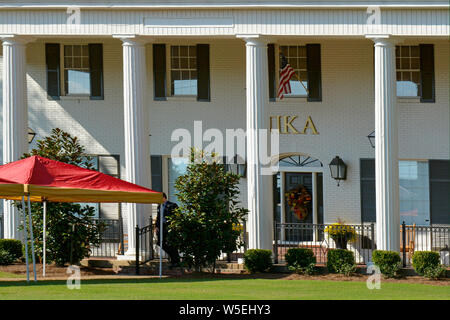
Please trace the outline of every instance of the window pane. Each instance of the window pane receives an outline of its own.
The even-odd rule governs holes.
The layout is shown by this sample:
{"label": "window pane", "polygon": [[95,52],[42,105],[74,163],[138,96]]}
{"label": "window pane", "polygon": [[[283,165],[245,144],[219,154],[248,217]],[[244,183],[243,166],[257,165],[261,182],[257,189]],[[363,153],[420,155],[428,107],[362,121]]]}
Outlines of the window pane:
{"label": "window pane", "polygon": [[418,58],[411,58],[411,69],[420,69],[420,59]]}
{"label": "window pane", "polygon": [[175,187],[175,182],[178,177],[187,173],[188,158],[169,158],[168,173],[168,196],[169,200],[178,204],[179,204],[176,194],[178,192]]}
{"label": "window pane", "polygon": [[192,57],[196,57],[196,46],[189,46],[189,56]]}
{"label": "window pane", "polygon": [[89,46],[87,45],[83,45],[82,48],[82,56],[87,57],[89,56]]}
{"label": "window pane", "polygon": [[307,68],[307,63],[306,58],[300,58],[299,61],[299,69],[301,69],[306,70]]}
{"label": "window pane", "polygon": [[179,67],[179,58],[173,58],[171,59],[172,61],[171,68],[174,69],[178,69]]}
{"label": "window pane", "polygon": [[81,56],[81,46],[79,45],[74,45],[73,48],[73,56]]}
{"label": "window pane", "polygon": [[401,69],[410,69],[410,62],[409,58],[402,58],[401,61]]}
{"label": "window pane", "polygon": [[417,225],[430,225],[430,207],[429,184],[429,175],[428,162],[420,161],[399,161],[400,203],[400,208],[401,222],[405,221],[406,225],[411,225],[415,223]]}
{"label": "window pane", "polygon": [[411,73],[409,72],[402,72],[402,80],[405,81],[410,81],[411,79]]}
{"label": "window pane", "polygon": [[[417,97],[418,95],[418,86],[416,83],[409,81],[397,81],[397,96],[402,97]],[[404,72],[403,75],[404,77]]]}
{"label": "window pane", "polygon": [[412,46],[411,49],[411,57],[420,57],[420,53],[419,46]]}
{"label": "window pane", "polygon": [[197,67],[196,58],[190,58],[189,61],[189,68],[192,69],[196,69]]}
{"label": "window pane", "polygon": [[289,63],[293,69],[297,69],[298,68],[297,59],[298,58],[294,58],[290,57],[289,59]]}
{"label": "window pane", "polygon": [[84,68],[89,68],[89,58],[87,57],[83,57],[82,59],[82,63],[81,67]]}
{"label": "window pane", "polygon": [[69,94],[90,94],[90,79],[89,72],[85,71],[77,70],[67,70],[67,92]]}
{"label": "window pane", "polygon": [[64,67],[67,68],[71,68],[73,67],[72,62],[72,57],[65,57],[64,60]]}
{"label": "window pane", "polygon": [[189,67],[188,60],[190,59],[186,58],[181,58],[179,59],[180,61],[180,68],[183,69],[188,69]]}
{"label": "window pane", "polygon": [[187,57],[188,55],[188,46],[180,46],[180,56],[183,57]]}
{"label": "window pane", "polygon": [[288,53],[289,57],[297,57],[297,47],[295,46],[289,46],[289,50]]}
{"label": "window pane", "polygon": [[177,46],[171,46],[171,55],[174,56],[179,56],[179,47]]}
{"label": "window pane", "polygon": [[64,55],[67,56],[71,56],[72,54],[72,46],[70,45],[65,45],[64,48]]}
{"label": "window pane", "polygon": [[412,81],[417,84],[420,84],[420,72],[411,72],[412,76]]}
{"label": "window pane", "polygon": [[410,56],[409,49],[410,51],[409,46],[401,46],[401,57],[408,57]]}

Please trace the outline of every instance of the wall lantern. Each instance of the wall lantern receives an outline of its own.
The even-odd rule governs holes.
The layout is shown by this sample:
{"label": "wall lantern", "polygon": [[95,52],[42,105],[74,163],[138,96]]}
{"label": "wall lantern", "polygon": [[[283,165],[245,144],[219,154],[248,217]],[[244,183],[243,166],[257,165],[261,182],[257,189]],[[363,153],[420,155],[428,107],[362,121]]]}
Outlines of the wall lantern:
{"label": "wall lantern", "polygon": [[29,145],[30,144],[30,142],[31,144],[34,139],[36,135],[35,131],[32,129],[28,127],[28,131],[27,136]]}
{"label": "wall lantern", "polygon": [[333,178],[338,181],[338,187],[341,180],[346,180],[347,166],[339,156],[336,156],[330,163],[329,165],[332,178]]}
{"label": "wall lantern", "polygon": [[247,166],[245,161],[237,155],[235,155],[232,161],[232,163],[227,164],[227,171],[229,171],[233,173],[234,174],[240,175],[243,178],[247,177],[246,176],[246,172]]}
{"label": "wall lantern", "polygon": [[373,149],[374,147],[375,149],[375,131],[373,131],[366,137],[368,138],[370,143]]}

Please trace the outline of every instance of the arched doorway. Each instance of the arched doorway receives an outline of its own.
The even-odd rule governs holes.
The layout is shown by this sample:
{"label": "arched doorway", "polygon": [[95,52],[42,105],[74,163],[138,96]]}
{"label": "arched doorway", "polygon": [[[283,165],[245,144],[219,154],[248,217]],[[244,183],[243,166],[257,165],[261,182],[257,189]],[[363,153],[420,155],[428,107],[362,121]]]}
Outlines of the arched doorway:
{"label": "arched doorway", "polygon": [[[278,156],[273,162],[278,165],[278,171],[274,176],[274,221],[283,225],[280,229],[279,239],[283,241],[312,241],[317,240],[312,228],[307,224],[323,224],[323,163],[318,159],[306,154],[298,153],[285,153]],[[290,228],[291,223],[299,226],[303,225],[305,228]],[[310,199],[306,205],[298,205],[299,201],[303,202],[306,199]]]}

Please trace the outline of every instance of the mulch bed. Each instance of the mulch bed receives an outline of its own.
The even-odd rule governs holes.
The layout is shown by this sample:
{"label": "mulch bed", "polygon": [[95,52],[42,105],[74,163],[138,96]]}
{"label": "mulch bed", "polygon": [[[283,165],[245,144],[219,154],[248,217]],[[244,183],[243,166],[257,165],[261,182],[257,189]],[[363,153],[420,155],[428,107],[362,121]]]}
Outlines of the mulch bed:
{"label": "mulch bed", "polygon": [[[345,276],[337,274],[322,274],[309,276],[289,273],[268,273],[246,274],[216,274],[188,272],[181,272],[177,269],[170,272],[164,271],[165,277],[176,278],[203,279],[207,278],[216,279],[269,279],[292,280],[352,281],[364,282],[368,279],[369,275],[357,274],[350,276]],[[142,276],[118,274],[118,271],[111,268],[100,268],[80,267],[82,279],[103,279],[146,278],[153,278],[157,275],[148,275]],[[406,277],[393,279],[384,279],[382,276],[382,282],[389,283],[413,283],[440,286],[450,286],[450,279],[448,278],[437,280],[431,280],[418,276],[410,276]],[[58,267],[54,265],[48,265],[46,268],[46,278],[42,278],[42,264],[37,264],[36,267],[38,279],[43,280],[64,280],[68,278],[67,267]],[[27,274],[25,264],[14,264],[7,266],[0,266],[0,271],[23,275]],[[0,281],[20,281],[25,279],[21,278],[12,279],[3,278]],[[32,264],[30,267],[30,274],[32,278]]]}

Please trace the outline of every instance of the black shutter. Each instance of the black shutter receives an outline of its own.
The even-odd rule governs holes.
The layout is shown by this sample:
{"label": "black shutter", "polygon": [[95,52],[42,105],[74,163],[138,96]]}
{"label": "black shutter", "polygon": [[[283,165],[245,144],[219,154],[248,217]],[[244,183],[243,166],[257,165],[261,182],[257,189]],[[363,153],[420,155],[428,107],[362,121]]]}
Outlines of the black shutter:
{"label": "black shutter", "polygon": [[450,160],[429,160],[430,200],[431,222],[433,224],[450,224]]}
{"label": "black shutter", "polygon": [[151,171],[152,185],[152,189],[159,192],[162,192],[162,156],[160,155],[152,155],[151,158]]}
{"label": "black shutter", "polygon": [[93,100],[104,100],[103,79],[103,48],[102,44],[89,44],[89,54],[90,76],[90,82],[91,90],[90,99]]}
{"label": "black shutter", "polygon": [[154,100],[166,100],[166,48],[165,44],[153,44],[153,61],[154,83]]}
{"label": "black shutter", "polygon": [[435,94],[434,71],[434,48],[432,44],[420,44],[420,60],[421,82],[421,102],[435,102]]}
{"label": "black shutter", "polygon": [[267,50],[268,58],[268,68],[269,88],[269,97],[270,101],[276,101],[276,97],[275,72],[275,48],[274,44],[268,44],[268,52]]}
{"label": "black shutter", "polygon": [[307,44],[307,62],[308,84],[308,91],[309,91],[307,100],[311,102],[315,102],[322,101],[321,75],[321,49],[320,44]]}
{"label": "black shutter", "polygon": [[209,44],[198,44],[197,47],[197,101],[210,101],[210,65]]}
{"label": "black shutter", "polygon": [[375,177],[375,159],[360,159],[360,177],[361,199],[361,222],[376,222],[376,200]]}
{"label": "black shutter", "polygon": [[45,46],[46,61],[47,71],[47,90],[48,96],[59,101],[60,97],[60,44],[47,43]]}

